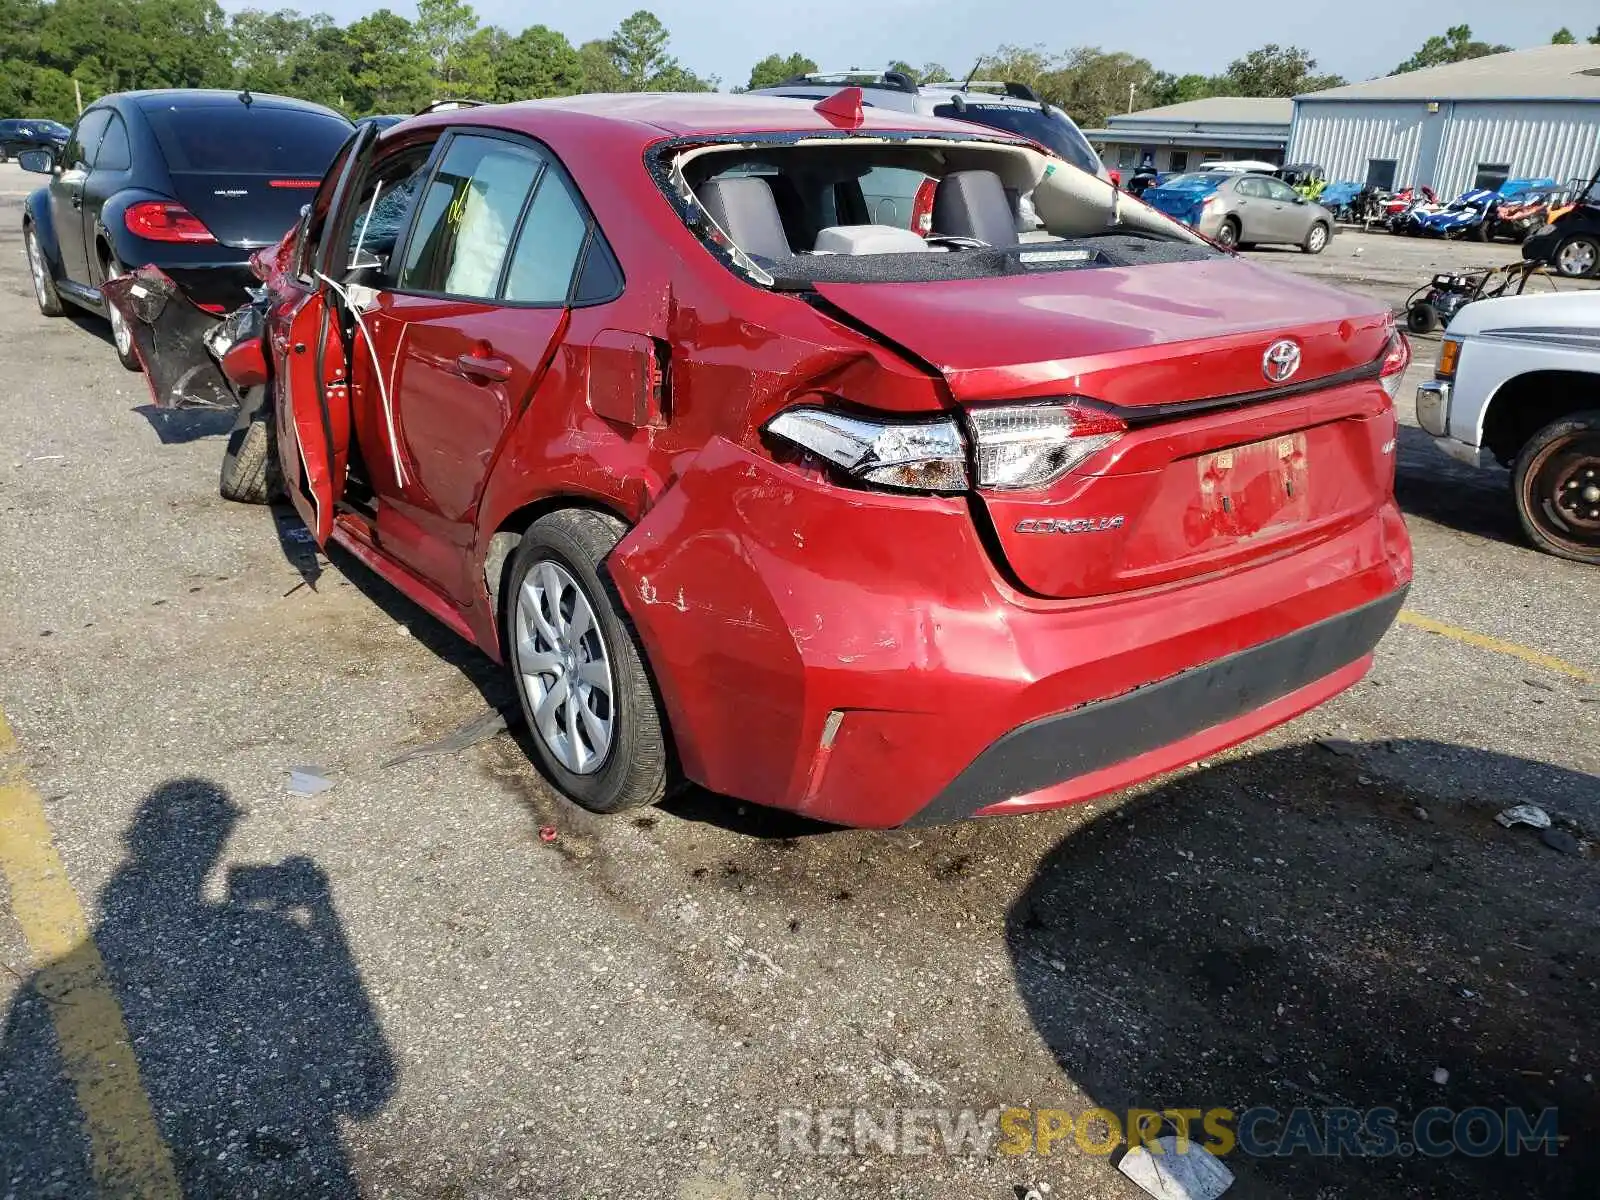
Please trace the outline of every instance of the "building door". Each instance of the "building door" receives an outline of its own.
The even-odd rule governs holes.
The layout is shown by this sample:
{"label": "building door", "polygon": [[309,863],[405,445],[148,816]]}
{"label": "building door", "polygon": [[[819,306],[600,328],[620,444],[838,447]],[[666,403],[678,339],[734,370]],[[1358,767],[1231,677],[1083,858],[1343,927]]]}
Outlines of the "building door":
{"label": "building door", "polygon": [[1442,112],[1425,116],[1421,129],[1417,161],[1414,176],[1410,182],[1417,186],[1429,186],[1436,192],[1442,190],[1436,176],[1444,134],[1448,120],[1447,116]]}

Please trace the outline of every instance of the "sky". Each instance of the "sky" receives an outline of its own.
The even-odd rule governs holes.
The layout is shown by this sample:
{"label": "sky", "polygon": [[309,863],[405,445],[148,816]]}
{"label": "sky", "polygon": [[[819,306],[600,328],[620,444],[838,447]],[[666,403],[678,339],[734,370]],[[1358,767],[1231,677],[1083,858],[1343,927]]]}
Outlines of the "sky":
{"label": "sky", "polygon": [[[672,34],[671,52],[696,74],[720,76],[725,87],[746,82],[751,64],[770,53],[803,52],[826,69],[882,66],[897,58],[918,65],[935,60],[964,75],[977,55],[1002,43],[1043,44],[1053,52],[1081,44],[1132,52],[1173,73],[1220,73],[1233,59],[1266,42],[1304,46],[1318,61],[1319,69],[1357,80],[1385,75],[1430,37],[1457,23],[1469,23],[1476,39],[1521,48],[1542,42],[1564,24],[1581,39],[1594,33],[1600,10],[1593,0],[1455,0],[1443,5],[1408,4],[1332,6],[1316,0],[1233,0],[1225,4],[1178,0],[1108,0],[1104,4],[1032,0],[803,0],[785,3],[757,0],[587,0],[581,5],[522,0],[476,0],[479,19],[514,31],[539,22],[565,33],[574,44],[609,34],[623,17],[642,6],[657,14]],[[415,0],[224,0],[224,8],[295,6],[304,11],[326,11],[342,23],[383,6],[413,17]]]}

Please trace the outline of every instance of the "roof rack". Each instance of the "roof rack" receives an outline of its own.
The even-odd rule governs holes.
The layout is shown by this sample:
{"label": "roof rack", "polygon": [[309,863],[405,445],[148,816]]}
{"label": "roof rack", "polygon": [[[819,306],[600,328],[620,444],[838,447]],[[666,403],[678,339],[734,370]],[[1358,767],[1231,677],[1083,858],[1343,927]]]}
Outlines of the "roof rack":
{"label": "roof rack", "polygon": [[421,115],[437,111],[445,111],[457,108],[469,108],[485,106],[490,102],[475,99],[463,98],[446,98],[430,103],[411,115]]}
{"label": "roof rack", "polygon": [[1010,97],[1035,103],[1044,104],[1042,100],[1030,86],[1020,82],[992,80],[944,80],[924,84],[923,87],[938,88],[949,88],[956,91],[998,91]]}
{"label": "roof rack", "polygon": [[834,72],[813,72],[794,75],[780,82],[777,86],[784,87],[801,85],[836,84],[843,86],[873,87],[884,88],[914,94],[918,91],[916,83],[901,71],[851,70]]}

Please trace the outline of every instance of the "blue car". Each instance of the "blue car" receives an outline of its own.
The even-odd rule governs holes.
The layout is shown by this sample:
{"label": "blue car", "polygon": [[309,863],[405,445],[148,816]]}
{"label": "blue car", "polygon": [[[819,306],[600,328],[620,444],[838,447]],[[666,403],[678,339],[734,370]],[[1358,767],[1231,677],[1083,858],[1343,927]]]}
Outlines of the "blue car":
{"label": "blue car", "polygon": [[1485,189],[1474,189],[1463,194],[1443,209],[1435,212],[1413,214],[1412,225],[1407,231],[1422,235],[1455,238],[1466,236],[1479,241],[1487,241],[1493,228],[1496,210],[1500,199],[1500,193]]}
{"label": "blue car", "polygon": [[1191,228],[1198,226],[1206,202],[1230,176],[1219,172],[1195,172],[1175,175],[1162,179],[1158,177],[1157,185],[1146,190],[1141,198],[1148,204]]}

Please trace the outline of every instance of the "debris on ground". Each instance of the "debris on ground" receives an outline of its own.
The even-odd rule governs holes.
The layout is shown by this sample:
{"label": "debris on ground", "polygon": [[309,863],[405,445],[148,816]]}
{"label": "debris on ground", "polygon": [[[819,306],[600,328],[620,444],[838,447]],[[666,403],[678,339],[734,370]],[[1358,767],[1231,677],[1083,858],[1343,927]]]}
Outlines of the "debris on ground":
{"label": "debris on ground", "polygon": [[1581,853],[1581,845],[1573,835],[1564,830],[1553,828],[1546,828],[1541,833],[1541,839],[1545,845],[1564,854],[1577,855]]}
{"label": "debris on ground", "polygon": [[1433,1072],[1432,1077],[1433,1081],[1436,1085],[1443,1086],[1448,1083],[1450,1076],[1449,1071],[1442,1067],[1436,1067]]}
{"label": "debris on ground", "polygon": [[293,795],[304,797],[312,797],[332,788],[335,783],[320,766],[291,766],[288,790]]}
{"label": "debris on ground", "polygon": [[558,837],[558,830],[553,826],[541,826],[538,831],[538,835],[541,841],[545,843],[552,843],[556,841]]}
{"label": "debris on ground", "polygon": [[1318,745],[1324,749],[1342,757],[1354,758],[1359,756],[1360,748],[1354,743],[1345,739],[1329,738],[1318,739]]}
{"label": "debris on ground", "polygon": [[1505,809],[1496,815],[1495,820],[1504,827],[1509,828],[1519,825],[1525,825],[1542,830],[1550,828],[1551,820],[1547,812],[1537,806],[1529,804],[1522,804]]}
{"label": "debris on ground", "polygon": [[1179,1138],[1168,1133],[1156,1139],[1157,1152],[1153,1153],[1144,1145],[1134,1147],[1119,1162],[1118,1169],[1148,1194],[1161,1200],[1216,1200],[1232,1185],[1233,1177],[1228,1168],[1203,1148],[1187,1140],[1182,1152],[1178,1148]]}
{"label": "debris on ground", "polygon": [[1020,1185],[1015,1189],[1017,1200],[1044,1200],[1051,1192],[1050,1185],[1044,1181],[1027,1185]]}
{"label": "debris on ground", "polygon": [[1427,809],[1422,806],[1418,806],[1413,809],[1413,815],[1416,820],[1426,823],[1430,820],[1430,815]]}
{"label": "debris on ground", "polygon": [[499,710],[492,709],[473,718],[443,738],[411,747],[392,756],[381,764],[384,769],[424,757],[458,752],[490,740],[508,728],[507,715]]}

